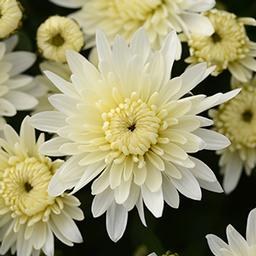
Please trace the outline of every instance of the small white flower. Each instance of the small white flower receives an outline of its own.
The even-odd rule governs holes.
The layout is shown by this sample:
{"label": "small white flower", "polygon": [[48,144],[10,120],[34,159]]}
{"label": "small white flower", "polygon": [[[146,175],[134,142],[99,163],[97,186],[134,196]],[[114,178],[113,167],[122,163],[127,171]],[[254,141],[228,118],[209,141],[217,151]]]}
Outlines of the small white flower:
{"label": "small white flower", "polygon": [[159,48],[164,39],[170,31],[174,29],[178,32],[184,31],[187,35],[192,32],[196,33],[209,35],[213,33],[213,29],[211,24],[208,19],[201,14],[201,12],[211,9],[215,4],[215,0],[164,0],[124,0],[120,1],[112,0],[71,0],[67,1],[59,0],[50,0],[53,2],[61,6],[72,8],[76,8],[81,7],[81,9],[70,16],[77,20],[82,27],[87,38],[87,48],[91,47],[95,45],[95,37],[96,29],[100,28],[105,32],[108,38],[112,41],[117,33],[121,35],[129,41],[133,35],[142,25],[146,31],[152,46]]}
{"label": "small white flower", "polygon": [[72,19],[67,17],[55,16],[51,16],[46,20],[38,27],[37,34],[37,43],[39,50],[43,57],[47,59],[52,60],[63,63],[67,61],[65,55],[66,50],[71,49],[79,52],[84,45],[84,37],[82,32],[78,24]]}
{"label": "small white flower", "polygon": [[214,123],[214,129],[227,137],[231,141],[231,145],[226,149],[218,152],[221,156],[220,160],[221,172],[224,176],[223,186],[226,193],[232,192],[236,187],[239,181],[243,168],[248,176],[251,174],[256,165],[256,87],[247,85],[244,85],[240,94],[233,99],[221,105],[218,110],[211,110],[209,114],[213,117]]}
{"label": "small white flower", "polygon": [[249,25],[256,26],[256,21],[252,18],[239,18],[235,15],[226,11],[214,9],[203,14],[210,19],[215,31],[211,36],[194,34],[188,39],[188,44],[190,48],[190,56],[185,60],[189,63],[207,62],[209,66],[215,65],[216,67],[212,74],[216,76],[227,68],[236,79],[242,82],[248,82],[252,77],[253,71],[256,71],[256,43],[251,41],[248,37],[245,29],[245,25]]}
{"label": "small white flower", "polygon": [[81,204],[76,197],[66,194],[55,197],[49,196],[48,191],[48,185],[52,176],[58,168],[62,165],[63,161],[59,160],[52,161],[47,157],[39,153],[38,149],[44,141],[44,137],[42,133],[36,142],[35,131],[30,125],[27,116],[22,123],[20,132],[20,136],[7,124],[4,129],[4,139],[0,139],[0,156],[1,160],[0,165],[0,212],[1,220],[0,225],[1,239],[0,254],[6,254],[10,248],[13,255],[16,251],[18,256],[38,256],[41,250],[48,256],[54,256],[54,238],[53,234],[61,241],[67,245],[72,246],[74,242],[82,242],[82,237],[73,219],[78,220],[83,220],[83,212],[77,207]]}
{"label": "small white flower", "polygon": [[136,206],[142,221],[145,225],[143,206],[143,202],[155,217],[160,217],[163,211],[164,201],[176,209],[179,205],[179,196],[178,191],[190,198],[197,200],[201,200],[201,191],[200,186],[211,191],[223,192],[213,172],[201,161],[189,155],[203,149],[215,150],[224,148],[229,145],[229,140],[222,135],[210,130],[203,128],[212,124],[211,120],[198,116],[198,114],[233,97],[239,90],[225,94],[219,93],[210,97],[202,95],[183,97],[214,70],[207,67],[206,63],[196,65],[187,69],[182,75],[170,80],[170,74],[175,57],[179,41],[175,32],[170,33],[159,51],[152,51],[144,30],[138,30],[128,46],[122,37],[118,36],[111,47],[103,33],[99,32],[97,36],[97,48],[99,56],[99,70],[82,56],[72,51],[68,52],[67,57],[68,63],[72,73],[70,82],[50,72],[45,72],[49,79],[58,87],[62,94],[53,95],[48,99],[57,111],[51,111],[39,113],[33,116],[31,120],[35,128],[59,135],[44,144],[41,149],[44,153],[55,156],[62,155],[67,155],[71,156],[63,166],[57,171],[49,185],[49,192],[53,195],[58,195],[67,189],[73,188],[77,191],[98,176],[92,185],[92,192],[95,196],[92,206],[92,211],[95,218],[107,211],[107,230],[112,240],[116,241],[122,236],[126,226],[129,211]]}
{"label": "small white flower", "polygon": [[17,38],[18,37],[14,36],[4,42],[0,42],[0,109],[0,129],[2,129],[5,122],[4,117],[10,117],[15,115],[17,111],[28,110],[32,109],[36,106],[38,102],[36,98],[34,98],[41,94],[41,86],[37,87],[37,86],[33,80],[33,77],[27,75],[23,75],[22,72],[26,71],[35,62],[36,58],[35,54],[29,52],[21,51],[13,51],[13,50],[17,43]]}
{"label": "small white flower", "polygon": [[234,229],[232,225],[227,226],[226,232],[227,234],[228,244],[218,237],[214,235],[210,234],[206,236],[209,246],[212,252],[216,256],[256,256],[256,208],[249,213],[247,223],[246,236],[246,240]]}

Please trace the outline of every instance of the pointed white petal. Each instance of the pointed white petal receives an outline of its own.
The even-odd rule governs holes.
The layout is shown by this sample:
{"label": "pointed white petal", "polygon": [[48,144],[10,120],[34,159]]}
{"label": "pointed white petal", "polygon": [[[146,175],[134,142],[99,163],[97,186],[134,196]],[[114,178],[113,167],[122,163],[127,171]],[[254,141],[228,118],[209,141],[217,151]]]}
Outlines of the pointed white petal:
{"label": "pointed white petal", "polygon": [[102,193],[95,196],[93,200],[91,209],[92,211],[93,217],[96,217],[94,218],[101,216],[112,204],[114,200],[114,194],[112,190],[108,188]]}
{"label": "pointed white petal", "polygon": [[177,169],[179,169],[182,175],[182,178],[180,179],[170,178],[176,189],[178,189],[180,193],[189,198],[196,200],[201,200],[202,195],[200,187],[197,180],[195,178],[191,173],[190,171],[184,168],[180,167]]}
{"label": "pointed white petal", "polygon": [[221,134],[214,131],[201,128],[200,128],[193,132],[193,133],[201,138],[206,144],[207,145],[203,148],[209,150],[219,150],[225,148],[230,145],[230,140],[229,142],[228,138]]}
{"label": "pointed white petal", "polygon": [[168,177],[163,176],[163,193],[164,201],[170,206],[174,208],[178,208],[179,206],[179,195],[176,189],[172,183],[169,179]]}
{"label": "pointed white petal", "polygon": [[238,183],[241,175],[242,173],[243,164],[242,161],[237,153],[232,153],[230,157],[229,156],[229,160],[225,166],[223,166],[223,171],[224,175],[223,186],[226,193],[230,193],[234,190]]}
{"label": "pointed white petal", "polygon": [[256,209],[253,209],[249,214],[247,222],[246,237],[247,241],[250,247],[251,246],[256,244]]}
{"label": "pointed white petal", "polygon": [[162,215],[164,204],[162,189],[161,188],[157,191],[156,192],[152,192],[145,186],[141,186],[141,191],[143,200],[146,206],[156,218],[158,218],[162,216]]}
{"label": "pointed white petal", "polygon": [[36,114],[31,117],[30,122],[32,125],[34,127],[39,130],[40,130],[52,133],[55,133],[60,129],[67,125],[66,124],[65,120],[66,116],[63,114],[59,112],[55,111],[44,111],[46,112],[41,112]]}
{"label": "pointed white petal", "polygon": [[229,247],[225,242],[215,235],[210,234],[206,236],[208,244],[211,250],[215,256],[221,256],[221,249],[225,248],[225,249],[229,250]]}
{"label": "pointed white petal", "polygon": [[241,256],[248,255],[247,253],[248,251],[248,245],[246,241],[233,227],[234,226],[228,225],[227,230],[227,237],[230,248],[234,254]]}
{"label": "pointed white petal", "polygon": [[112,203],[111,207],[107,210],[106,219],[106,226],[108,234],[112,241],[117,242],[123,235],[126,228],[128,217],[128,211],[121,205],[115,204],[117,203]]}

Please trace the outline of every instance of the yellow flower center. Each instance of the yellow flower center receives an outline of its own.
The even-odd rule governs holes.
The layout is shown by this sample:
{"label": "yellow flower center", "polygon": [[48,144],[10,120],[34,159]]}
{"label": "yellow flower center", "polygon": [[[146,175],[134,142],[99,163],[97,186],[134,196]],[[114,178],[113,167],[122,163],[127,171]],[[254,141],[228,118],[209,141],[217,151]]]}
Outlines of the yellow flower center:
{"label": "yellow flower center", "polygon": [[17,216],[23,219],[23,222],[34,217],[37,219],[47,219],[51,211],[50,208],[58,207],[56,203],[56,198],[50,197],[48,194],[48,184],[53,174],[51,169],[50,160],[43,162],[33,157],[27,158],[23,161],[18,161],[16,156],[9,160],[10,166],[5,169],[0,183],[1,189],[0,194],[5,205],[12,213],[12,218]]}
{"label": "yellow flower center", "polygon": [[231,147],[234,147],[238,149],[242,147],[251,148],[256,148],[256,88],[248,86],[244,86],[241,93],[233,99],[226,103],[220,106],[219,110],[211,112],[213,116],[216,129],[218,131],[225,135],[230,139],[232,143]]}
{"label": "yellow flower center", "polygon": [[223,11],[216,10],[212,10],[205,13],[205,16],[207,16],[211,22],[215,30],[215,32],[212,36],[192,35],[190,40],[188,40],[188,45],[189,43],[191,57],[187,58],[187,62],[194,63],[206,61],[209,66],[216,65],[216,69],[214,73],[217,75],[218,74],[228,67],[229,63],[238,61],[244,58],[249,51],[249,47],[248,44],[249,40],[246,33],[244,25],[242,22],[240,22],[234,14]]}
{"label": "yellow flower center", "polygon": [[64,44],[65,43],[65,39],[63,38],[61,34],[57,33],[59,34],[54,35],[49,41],[49,43],[57,47],[58,47]]}
{"label": "yellow flower center", "polygon": [[103,113],[102,117],[104,121],[103,126],[104,132],[105,130],[106,139],[110,144],[112,149],[121,152],[125,155],[144,155],[148,151],[152,144],[157,144],[158,133],[159,127],[160,129],[161,120],[158,116],[156,106],[152,105],[150,106],[146,103],[136,97],[136,93],[133,93],[130,98],[126,98],[123,103],[120,103],[115,109],[111,109],[108,113]]}

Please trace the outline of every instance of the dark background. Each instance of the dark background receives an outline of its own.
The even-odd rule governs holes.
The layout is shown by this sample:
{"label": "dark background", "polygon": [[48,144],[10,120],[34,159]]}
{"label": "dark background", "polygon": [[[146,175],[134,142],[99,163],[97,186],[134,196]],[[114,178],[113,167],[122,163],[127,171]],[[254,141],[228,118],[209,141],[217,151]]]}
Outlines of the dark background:
{"label": "dark background", "polygon": [[[181,196],[181,201],[180,208],[175,210],[165,205],[164,213],[161,219],[155,219],[146,209],[146,216],[148,227],[146,228],[141,224],[135,209],[129,213],[129,220],[125,234],[119,242],[113,243],[108,237],[105,226],[105,215],[99,218],[94,219],[91,214],[90,207],[92,200],[90,193],[90,185],[76,194],[82,203],[82,208],[85,214],[85,220],[78,224],[84,238],[84,243],[70,248],[56,241],[56,255],[60,256],[69,255],[84,255],[97,256],[116,255],[129,256],[133,255],[139,246],[144,246],[148,248],[148,252],[154,251],[159,254],[164,253],[167,249],[185,256],[202,256],[211,255],[205,237],[206,234],[213,233],[225,239],[225,230],[227,225],[231,224],[240,232],[245,236],[245,230],[247,217],[250,210],[256,207],[256,175],[254,172],[250,178],[243,175],[237,188],[230,196],[204,191],[202,201],[194,201]],[[73,10],[59,7],[52,4],[45,0],[21,0],[25,14],[23,24],[18,33],[20,38],[18,49],[27,50],[37,52],[35,38],[37,27],[48,17],[55,14],[66,15]],[[230,75],[227,71],[216,78],[209,77],[193,91],[210,95],[216,92],[229,90]],[[233,12],[239,16],[247,16],[256,17],[256,0],[222,0],[227,10]],[[218,173],[218,158],[214,152],[205,151],[196,155],[212,168],[218,177],[219,181],[222,181],[222,177]],[[19,129],[20,122],[26,113],[21,113],[7,121]],[[181,60],[174,68],[174,74],[180,74],[186,66]],[[247,29],[251,39],[256,41],[256,28],[251,27]],[[42,60],[39,55],[37,63],[33,68],[28,71],[33,75],[38,73],[38,64]],[[186,57],[187,53],[186,45],[183,55]],[[83,55],[87,55],[86,51]]]}

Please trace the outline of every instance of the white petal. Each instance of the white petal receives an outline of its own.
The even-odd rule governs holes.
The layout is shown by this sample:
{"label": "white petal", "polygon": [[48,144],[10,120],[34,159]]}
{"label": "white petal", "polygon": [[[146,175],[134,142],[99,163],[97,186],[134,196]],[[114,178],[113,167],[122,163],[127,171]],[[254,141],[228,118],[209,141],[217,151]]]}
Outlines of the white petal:
{"label": "white petal", "polygon": [[0,115],[3,116],[14,116],[16,113],[16,109],[13,104],[3,98],[1,98],[0,101]]}
{"label": "white petal", "polygon": [[9,91],[4,97],[15,106],[17,110],[26,110],[34,108],[38,103],[38,100],[34,97],[26,93],[18,91]]}
{"label": "white petal", "polygon": [[104,168],[106,165],[104,161],[103,161],[92,164],[86,168],[84,168],[84,173],[80,180],[79,181],[75,186],[72,192],[73,193],[77,192],[79,190],[89,183],[90,182],[104,170]]}
{"label": "white petal", "polygon": [[92,203],[91,210],[94,218],[101,216],[106,210],[110,207],[114,200],[114,195],[112,190],[108,189],[107,188],[104,192],[95,196]]}
{"label": "white petal", "polygon": [[16,46],[18,42],[18,36],[16,35],[14,35],[5,40],[6,52],[12,52],[13,50]]}
{"label": "white petal", "polygon": [[190,32],[194,34],[204,35],[208,35],[209,37],[212,33],[213,35],[214,30],[213,26],[208,18],[200,14],[192,13],[184,13],[180,15],[180,16],[185,24],[186,24]]}
{"label": "white petal", "polygon": [[20,137],[21,143],[23,146],[23,147],[27,149],[28,154],[32,155],[34,154],[35,146],[35,130],[30,124],[30,118],[31,117],[27,116],[23,119],[20,130]]}
{"label": "white petal", "polygon": [[48,99],[51,104],[58,110],[61,112],[62,112],[67,115],[71,115],[78,110],[76,108],[76,104],[77,102],[73,99],[65,95],[61,94],[53,94],[55,95],[51,95]]}
{"label": "white petal", "polygon": [[141,194],[140,196],[136,204],[136,205],[140,219],[143,224],[146,228],[147,225],[146,224],[144,212],[144,207],[143,202]]}
{"label": "white petal", "polygon": [[64,212],[72,218],[72,219],[81,221],[82,220],[84,219],[84,214],[82,210],[80,208],[66,205],[65,206]]}
{"label": "white petal", "polygon": [[170,206],[174,208],[178,208],[179,206],[179,195],[176,189],[172,183],[169,179],[168,177],[163,176],[163,193],[164,201]]}
{"label": "white petal", "polygon": [[130,189],[132,178],[130,178],[130,179],[126,181],[122,180],[120,184],[117,188],[116,187],[114,191],[115,199],[116,203],[121,204],[123,204],[127,199],[130,193]]}
{"label": "white petal", "polygon": [[65,154],[61,152],[60,153],[59,149],[63,144],[67,143],[71,142],[70,141],[64,138],[60,137],[55,137],[43,143],[40,147],[40,152],[45,155],[53,156],[55,157],[62,156]]}
{"label": "white petal", "polygon": [[145,184],[147,187],[151,192],[155,192],[158,191],[162,184],[162,175],[161,171],[155,168],[156,167],[149,163],[147,163],[146,168],[147,172],[146,181],[145,179]]}
{"label": "white petal", "polygon": [[81,156],[72,156],[61,166],[53,176],[49,184],[48,189],[48,193],[52,196],[57,196],[63,193],[65,190],[70,189],[76,185],[82,176],[85,168],[78,165],[78,163],[81,158]]}
{"label": "white petal", "polygon": [[40,250],[43,246],[45,244],[46,240],[47,224],[44,223],[39,221],[39,222],[35,224],[34,231],[32,237],[31,236],[32,243],[35,249]]}
{"label": "white petal", "polygon": [[248,250],[248,245],[245,239],[230,225],[228,225],[227,230],[227,237],[229,245],[233,253],[240,256],[249,255],[247,254]]}
{"label": "white petal", "polygon": [[162,215],[164,204],[162,189],[160,187],[159,191],[153,192],[152,192],[145,186],[141,186],[141,191],[143,200],[146,206],[156,218],[158,218],[162,216]]}
{"label": "white petal", "polygon": [[130,46],[132,54],[135,54],[139,56],[139,57],[142,61],[142,63],[145,63],[149,55],[150,51],[150,44],[146,33],[144,29],[142,28],[141,28],[133,34],[133,36],[130,42]]}
{"label": "white petal", "polygon": [[99,60],[99,62],[104,62],[108,63],[112,58],[112,54],[111,51],[110,46],[107,39],[105,35],[102,31],[98,30],[96,32],[96,41],[97,49]]}
{"label": "white petal", "polygon": [[162,55],[165,61],[165,68],[164,72],[165,76],[165,81],[168,81],[170,78],[170,72],[171,74],[173,64],[175,59],[179,59],[181,55],[181,44],[179,39],[175,31],[173,30],[168,34],[163,43],[160,52]]}
{"label": "white petal", "polygon": [[117,205],[119,204],[112,203],[111,207],[108,210],[106,216],[106,226],[108,234],[112,241],[117,242],[123,235],[126,228],[128,217],[128,211],[121,205]]}
{"label": "white petal", "polygon": [[202,180],[199,178],[197,178],[198,184],[199,182],[200,187],[206,189],[206,190],[218,193],[223,193],[223,190],[221,186],[218,181],[212,182],[207,182],[209,181]]}
{"label": "white petal", "polygon": [[240,60],[240,62],[247,68],[251,70],[256,71],[256,60],[254,58],[250,57],[247,57]]}
{"label": "white petal", "polygon": [[47,229],[47,234],[46,238],[47,236],[46,242],[43,248],[43,252],[48,256],[53,256],[54,254],[54,237],[52,232],[48,226]]}
{"label": "white petal", "polygon": [[80,243],[83,241],[82,237],[78,228],[73,220],[67,215],[63,213],[58,215],[52,214],[51,216],[52,220],[56,226],[60,231],[63,235],[65,237],[69,240],[73,242]]}
{"label": "white petal", "polygon": [[198,129],[193,133],[196,135],[203,139],[203,140],[206,144],[205,148],[203,149],[212,150],[219,150],[225,148],[230,145],[230,140],[229,142],[228,138],[221,134],[211,130],[207,130],[202,128]]}
{"label": "white petal", "polygon": [[193,3],[189,8],[188,7],[189,11],[198,12],[202,12],[212,9],[215,5],[216,4],[215,0],[205,0],[201,1],[190,1]]}
{"label": "white petal", "polygon": [[99,73],[95,66],[91,63],[82,55],[72,50],[67,50],[66,56],[69,67],[72,73],[73,74],[79,78],[81,78],[82,84],[78,87],[76,87],[77,91],[82,92],[86,87],[87,86],[94,86],[95,82],[99,79]]}
{"label": "white petal", "polygon": [[241,160],[238,154],[233,152],[229,158],[229,160],[225,166],[223,166],[224,177],[223,184],[224,189],[226,193],[230,193],[234,190],[238,183],[242,172],[243,165]]}
{"label": "white petal", "polygon": [[77,99],[78,95],[71,83],[65,80],[61,77],[49,71],[44,71],[44,73],[49,80],[62,92],[66,95]]}
{"label": "white petal", "polygon": [[66,124],[65,120],[66,116],[59,112],[55,111],[44,111],[46,112],[41,112],[36,114],[31,117],[30,122],[34,128],[35,127],[37,129],[48,132],[52,133],[56,133],[59,129],[64,127]]}
{"label": "white petal", "polygon": [[16,52],[7,53],[9,54],[5,55],[4,60],[11,62],[12,66],[12,68],[10,72],[10,75],[13,76],[17,75],[23,72],[33,65],[36,59],[36,55],[32,53],[28,52],[18,51],[14,51]]}
{"label": "white petal", "polygon": [[208,244],[211,250],[215,256],[221,256],[221,249],[225,248],[226,249],[228,250],[229,248],[227,244],[222,240],[218,237],[214,235],[210,234],[206,236]]}
{"label": "white petal", "polygon": [[190,170],[196,178],[200,178],[201,179],[210,182],[214,182],[216,181],[216,177],[212,170],[208,167],[205,163],[198,159],[193,157],[190,157],[191,160],[195,163],[195,167],[191,169]]}
{"label": "white petal", "polygon": [[240,64],[236,63],[232,62],[234,63],[229,64],[228,68],[232,75],[239,81],[244,83],[249,81],[252,77],[252,71],[249,70]]}
{"label": "white petal", "polygon": [[247,222],[246,237],[247,241],[250,247],[256,244],[256,209],[253,209],[249,214]]}
{"label": "white petal", "polygon": [[183,74],[181,75],[182,81],[182,86],[180,90],[175,96],[175,98],[179,98],[181,97],[190,91],[202,81],[202,78],[206,72],[207,68],[207,64],[205,63],[200,63],[198,64],[197,64],[187,68]]}
{"label": "white petal", "polygon": [[181,193],[185,196],[192,199],[197,200],[201,200],[202,195],[200,187],[197,181],[190,171],[184,168],[180,167],[177,169],[179,169],[182,175],[182,178],[180,179],[170,178],[174,185],[179,191]]}

